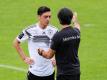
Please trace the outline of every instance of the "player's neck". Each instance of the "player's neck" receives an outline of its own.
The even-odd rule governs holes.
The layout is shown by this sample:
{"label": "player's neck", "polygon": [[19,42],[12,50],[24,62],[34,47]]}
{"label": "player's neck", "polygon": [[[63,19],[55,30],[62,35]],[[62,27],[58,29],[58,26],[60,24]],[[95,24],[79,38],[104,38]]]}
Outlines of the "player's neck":
{"label": "player's neck", "polygon": [[42,24],[39,22],[39,26],[41,29],[45,29],[47,26]]}

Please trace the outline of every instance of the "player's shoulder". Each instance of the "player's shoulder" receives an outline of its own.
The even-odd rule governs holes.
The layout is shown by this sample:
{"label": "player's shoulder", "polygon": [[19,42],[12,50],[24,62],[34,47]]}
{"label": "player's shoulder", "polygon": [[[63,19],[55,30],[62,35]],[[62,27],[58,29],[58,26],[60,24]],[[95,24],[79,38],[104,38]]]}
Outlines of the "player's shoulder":
{"label": "player's shoulder", "polygon": [[36,28],[38,26],[36,24],[32,24],[28,26],[24,29],[26,30],[30,30]]}
{"label": "player's shoulder", "polygon": [[51,29],[55,31],[58,31],[58,28],[57,27],[50,24],[48,25],[49,27],[49,29]]}

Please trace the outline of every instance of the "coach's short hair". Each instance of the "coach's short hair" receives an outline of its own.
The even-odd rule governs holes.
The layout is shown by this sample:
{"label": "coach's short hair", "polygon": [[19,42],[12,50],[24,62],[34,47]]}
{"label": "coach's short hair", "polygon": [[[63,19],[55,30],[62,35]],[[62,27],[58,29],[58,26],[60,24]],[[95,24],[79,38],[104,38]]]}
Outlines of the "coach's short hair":
{"label": "coach's short hair", "polygon": [[67,25],[71,24],[72,16],[73,18],[73,13],[70,9],[66,8],[62,8],[58,13],[57,16],[60,22],[60,24],[64,25],[67,24]]}
{"label": "coach's short hair", "polygon": [[51,11],[50,8],[49,8],[46,6],[42,6],[38,8],[37,15],[42,15],[43,13]]}

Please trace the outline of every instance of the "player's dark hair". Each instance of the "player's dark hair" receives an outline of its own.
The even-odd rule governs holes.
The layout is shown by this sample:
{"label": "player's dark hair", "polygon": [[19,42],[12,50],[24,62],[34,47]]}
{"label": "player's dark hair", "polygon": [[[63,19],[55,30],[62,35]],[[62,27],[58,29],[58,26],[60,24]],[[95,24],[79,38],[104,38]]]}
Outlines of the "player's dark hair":
{"label": "player's dark hair", "polygon": [[42,15],[43,13],[51,11],[50,8],[49,8],[46,6],[42,6],[38,8],[37,15]]}
{"label": "player's dark hair", "polygon": [[58,13],[57,16],[60,22],[60,24],[64,25],[67,24],[67,25],[71,24],[72,16],[73,18],[73,13],[70,9],[66,8],[62,8]]}

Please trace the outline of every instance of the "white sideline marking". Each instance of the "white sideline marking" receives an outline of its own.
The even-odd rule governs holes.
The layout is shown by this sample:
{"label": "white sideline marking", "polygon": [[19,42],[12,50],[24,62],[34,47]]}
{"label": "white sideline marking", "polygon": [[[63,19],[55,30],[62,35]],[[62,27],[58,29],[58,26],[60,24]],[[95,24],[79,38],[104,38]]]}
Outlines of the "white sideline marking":
{"label": "white sideline marking", "polygon": [[93,24],[85,24],[82,26],[87,27],[91,27],[95,25]]}
{"label": "white sideline marking", "polygon": [[2,68],[5,68],[18,71],[25,72],[27,72],[27,70],[22,68],[17,67],[8,65],[0,64],[1,69]]}

